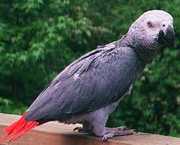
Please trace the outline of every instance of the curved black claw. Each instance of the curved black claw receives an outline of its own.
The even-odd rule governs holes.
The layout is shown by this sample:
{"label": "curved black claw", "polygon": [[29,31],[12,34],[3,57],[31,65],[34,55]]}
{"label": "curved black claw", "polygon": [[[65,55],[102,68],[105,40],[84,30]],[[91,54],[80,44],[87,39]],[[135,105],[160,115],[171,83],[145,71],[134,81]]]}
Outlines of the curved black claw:
{"label": "curved black claw", "polygon": [[77,127],[72,130],[75,131],[76,131],[80,133],[87,133],[91,134],[92,133],[91,130],[81,127]]}
{"label": "curved black claw", "polygon": [[81,127],[77,127],[73,129],[73,131],[82,132],[84,129]]}

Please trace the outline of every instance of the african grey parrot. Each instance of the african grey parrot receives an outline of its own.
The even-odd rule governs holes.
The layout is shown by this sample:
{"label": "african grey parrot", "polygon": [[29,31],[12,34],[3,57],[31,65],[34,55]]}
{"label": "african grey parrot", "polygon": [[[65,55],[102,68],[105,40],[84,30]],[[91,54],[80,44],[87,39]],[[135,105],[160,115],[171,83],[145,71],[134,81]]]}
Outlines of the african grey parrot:
{"label": "african grey parrot", "polygon": [[121,39],[100,47],[84,55],[73,62],[63,70],[37,98],[20,119],[5,129],[6,135],[2,140],[2,141],[15,139],[31,129],[49,121],[57,121],[67,123],[82,123],[83,127],[78,129],[79,131],[90,132],[99,137],[101,137],[105,140],[117,135],[127,135],[132,133],[132,130],[120,128],[109,128],[105,127],[107,121],[110,114],[115,110],[123,96],[125,96],[129,94],[135,81],[141,74],[146,65],[152,61],[155,56],[159,53],[161,49],[169,45],[170,47],[174,42],[175,36],[173,26],[173,17],[167,12],[160,10],[152,10],[146,12],[137,19],[130,27],[126,35],[124,35]]}

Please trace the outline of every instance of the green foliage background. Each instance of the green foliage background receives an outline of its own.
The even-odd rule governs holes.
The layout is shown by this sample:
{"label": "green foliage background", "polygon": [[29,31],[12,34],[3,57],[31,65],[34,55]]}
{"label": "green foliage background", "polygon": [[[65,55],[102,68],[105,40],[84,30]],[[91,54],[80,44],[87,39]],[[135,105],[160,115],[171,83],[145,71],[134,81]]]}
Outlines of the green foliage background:
{"label": "green foliage background", "polygon": [[[0,3],[0,112],[16,113],[21,114],[32,101],[41,91],[66,65],[86,52],[96,48],[97,45],[107,43],[116,40],[122,35],[127,32],[129,25],[140,15],[146,10],[155,9],[162,9],[171,13],[175,20],[175,26],[177,41],[177,48],[180,48],[180,1],[178,0],[116,0],[111,1],[103,0],[24,0],[20,1],[16,0],[11,1],[1,0]],[[141,79],[136,84],[132,95],[124,99],[119,107],[109,120],[109,126],[126,125],[141,131],[170,135],[175,136],[180,136],[180,70],[180,51],[174,48],[170,48],[165,51],[162,59],[158,58],[150,65],[146,69]]]}

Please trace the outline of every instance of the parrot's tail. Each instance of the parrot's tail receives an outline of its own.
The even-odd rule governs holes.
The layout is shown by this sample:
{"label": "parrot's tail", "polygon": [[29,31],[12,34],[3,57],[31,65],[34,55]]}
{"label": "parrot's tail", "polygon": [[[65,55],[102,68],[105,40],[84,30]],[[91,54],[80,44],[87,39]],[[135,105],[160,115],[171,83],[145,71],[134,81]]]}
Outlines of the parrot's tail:
{"label": "parrot's tail", "polygon": [[24,114],[20,119],[4,129],[5,134],[4,136],[0,138],[0,144],[6,141],[13,141],[20,137],[24,134],[29,131],[33,128],[39,125],[39,122],[35,121],[27,121],[24,116]]}

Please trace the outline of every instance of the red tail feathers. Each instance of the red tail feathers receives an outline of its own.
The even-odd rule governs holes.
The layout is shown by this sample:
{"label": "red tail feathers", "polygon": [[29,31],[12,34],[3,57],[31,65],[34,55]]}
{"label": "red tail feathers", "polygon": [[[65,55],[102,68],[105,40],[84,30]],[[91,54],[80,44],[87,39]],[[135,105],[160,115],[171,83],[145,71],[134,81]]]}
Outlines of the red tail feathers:
{"label": "red tail feathers", "polygon": [[4,129],[5,135],[4,137],[0,138],[0,143],[2,143],[6,141],[12,141],[16,140],[16,139],[32,129],[33,128],[39,125],[40,124],[36,121],[29,121],[25,120],[24,116],[23,115],[20,119]]}

